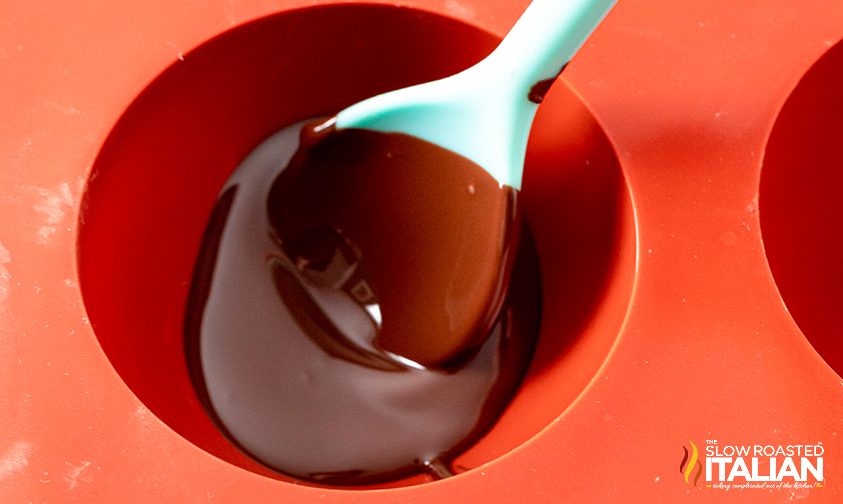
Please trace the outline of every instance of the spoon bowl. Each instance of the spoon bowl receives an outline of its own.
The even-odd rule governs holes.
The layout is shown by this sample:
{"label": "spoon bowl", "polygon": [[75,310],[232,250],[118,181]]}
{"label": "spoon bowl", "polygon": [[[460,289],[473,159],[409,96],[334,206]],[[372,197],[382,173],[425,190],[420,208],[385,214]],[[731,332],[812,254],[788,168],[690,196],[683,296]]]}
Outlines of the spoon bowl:
{"label": "spoon bowl", "polygon": [[[488,57],[456,75],[382,94],[350,106],[326,122],[303,130],[301,146],[290,167],[276,182],[284,204],[274,210],[278,243],[302,271],[342,252],[338,244],[347,243],[362,264],[340,288],[350,292],[357,288],[360,312],[369,312],[378,329],[372,344],[413,366],[445,369],[458,364],[482,343],[495,321],[508,283],[513,250],[518,234],[517,191],[521,185],[527,142],[535,113],[549,87],[612,6],[615,0],[534,0],[501,43]],[[374,185],[397,176],[399,183],[389,185],[402,197],[385,199],[379,192],[360,190],[371,185],[360,173],[366,172]],[[302,246],[316,228],[333,232],[321,250]],[[329,180],[348,175],[348,186],[325,197],[319,187],[330,187]],[[322,214],[305,225],[297,216]],[[427,178],[442,173],[442,183],[429,184]],[[342,325],[342,311],[337,311],[331,326]],[[358,142],[336,141],[336,137],[356,137]],[[317,213],[316,208],[334,208],[333,214]],[[394,214],[397,220],[387,221],[380,217]],[[342,339],[352,341],[361,339],[349,334]],[[284,233],[285,222],[297,222]]]}

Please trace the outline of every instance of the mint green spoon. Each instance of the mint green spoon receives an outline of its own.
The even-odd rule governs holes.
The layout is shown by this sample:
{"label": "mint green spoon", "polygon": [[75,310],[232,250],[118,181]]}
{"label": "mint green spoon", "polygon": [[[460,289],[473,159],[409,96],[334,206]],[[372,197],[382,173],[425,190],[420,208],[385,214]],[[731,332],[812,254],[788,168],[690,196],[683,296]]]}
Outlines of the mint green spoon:
{"label": "mint green spoon", "polygon": [[337,129],[357,128],[394,133],[405,133],[449,149],[481,166],[501,184],[520,189],[525,155],[530,128],[541,98],[536,96],[530,99],[534,86],[547,87],[570,60],[617,0],[534,0],[494,52],[477,64],[460,73],[443,79],[382,94],[350,106],[337,115],[335,125]]}

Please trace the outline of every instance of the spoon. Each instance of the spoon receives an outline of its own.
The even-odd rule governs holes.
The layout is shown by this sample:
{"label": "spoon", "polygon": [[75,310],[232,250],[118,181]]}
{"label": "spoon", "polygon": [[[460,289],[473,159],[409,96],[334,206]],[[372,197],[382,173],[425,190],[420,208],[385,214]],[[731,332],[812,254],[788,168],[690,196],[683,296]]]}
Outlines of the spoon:
{"label": "spoon", "polygon": [[541,295],[538,259],[528,233],[519,241],[518,189],[530,123],[540,100],[561,69],[613,2],[605,0],[535,0],[504,42],[485,62],[454,77],[384,95],[353,105],[333,119],[289,125],[255,149],[229,178],[208,224],[195,271],[185,319],[188,360],[199,395],[228,437],[260,462],[294,478],[325,484],[355,485],[387,481],[424,471],[439,479],[454,474],[453,460],[489,430],[514,394],[529,365],[539,330]]}
{"label": "spoon", "polygon": [[352,105],[336,115],[335,129],[359,128],[384,132],[404,133],[440,146],[466,157],[487,171],[501,184],[520,189],[528,137],[537,108],[545,92],[612,7],[617,0],[533,0],[501,43],[490,55],[470,68],[450,77],[378,95]]}
{"label": "spoon", "polygon": [[303,128],[299,150],[273,184],[268,205],[275,240],[284,253],[272,262],[278,290],[285,304],[299,306],[300,323],[311,328],[314,341],[334,355],[378,368],[454,369],[483,344],[502,311],[520,225],[516,202],[531,124],[545,92],[616,0],[534,0],[495,51],[475,66],[448,78],[379,95],[348,107],[330,120]]}

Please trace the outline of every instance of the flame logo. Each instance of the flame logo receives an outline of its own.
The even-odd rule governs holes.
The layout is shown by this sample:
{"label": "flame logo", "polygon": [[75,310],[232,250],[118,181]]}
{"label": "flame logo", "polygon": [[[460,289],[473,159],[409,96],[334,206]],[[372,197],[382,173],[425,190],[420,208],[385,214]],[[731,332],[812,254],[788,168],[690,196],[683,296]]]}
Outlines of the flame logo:
{"label": "flame logo", "polygon": [[696,473],[693,480],[694,487],[695,485],[696,487],[702,473],[702,466],[699,460],[699,454],[697,446],[691,441],[689,441],[691,449],[690,454],[687,447],[683,446],[684,454],[683,458],[680,464],[680,473],[683,474],[686,484],[690,484],[689,478],[690,478],[696,467]]}

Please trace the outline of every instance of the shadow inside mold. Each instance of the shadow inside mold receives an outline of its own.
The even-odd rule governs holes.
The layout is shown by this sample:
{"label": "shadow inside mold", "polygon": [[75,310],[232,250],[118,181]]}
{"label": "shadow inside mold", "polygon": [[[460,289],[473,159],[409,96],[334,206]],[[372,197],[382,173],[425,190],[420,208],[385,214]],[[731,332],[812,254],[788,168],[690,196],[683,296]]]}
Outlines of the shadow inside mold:
{"label": "shadow inside mold", "polygon": [[479,466],[530,440],[558,418],[586,389],[610,354],[623,326],[630,303],[636,271],[636,234],[634,212],[625,177],[613,145],[589,109],[563,79],[554,85],[538,113],[530,137],[521,198],[539,256],[542,281],[542,318],[539,338],[530,368],[519,391],[489,435],[456,460],[455,464],[464,470]]}
{"label": "shadow inside mold", "polygon": [[759,216],[766,255],[781,296],[794,320],[818,353],[838,375],[843,376],[843,235],[840,224],[843,213],[843,42],[838,42],[819,59],[803,77],[782,108],[769,138],[764,158],[759,195]]}
{"label": "shadow inside mold", "polygon": [[[329,114],[373,94],[452,74],[483,58],[498,42],[491,34],[449,18],[406,8],[352,4],[315,7],[284,12],[238,27],[207,42],[164,71],[129,106],[106,140],[92,169],[80,217],[78,248],[80,285],[88,314],[101,346],[117,373],[148,409],[179,434],[207,452],[249,471],[282,480],[286,478],[258,464],[227,441],[205,412],[190,381],[185,359],[183,325],[184,309],[198,245],[221,186],[245,155],[273,132],[305,118]],[[466,467],[476,467],[512,450],[550,424],[583,391],[607,357],[622,325],[633,283],[635,251],[634,220],[623,174],[612,144],[582,100],[561,79],[551,90],[537,117],[528,154],[523,199],[540,257],[544,289],[542,328],[534,360],[522,386],[497,425],[477,445],[466,450]],[[421,483],[426,479],[419,476],[382,485],[396,488]]]}
{"label": "shadow inside mold", "polygon": [[[528,154],[523,192],[529,220],[537,241],[544,283],[544,307],[542,334],[531,368],[531,373],[540,373],[556,365],[571,345],[585,343],[594,347],[593,373],[602,364],[616,338],[628,306],[629,296],[613,296],[613,290],[631,291],[631,271],[634,267],[634,222],[624,177],[613,147],[601,127],[573,91],[557,84],[546,108],[540,109]],[[598,335],[589,331],[590,326],[614,327]]]}
{"label": "shadow inside mold", "polygon": [[[289,10],[241,25],[204,43],[162,72],[128,107],[106,140],[92,168],[80,215],[78,254],[80,284],[87,311],[101,347],[124,382],[152,413],[190,442],[221,459],[252,472],[282,480],[289,479],[265,467],[229,443],[204,410],[190,381],[184,348],[183,318],[187,295],[201,237],[220,190],[230,173],[254,147],[281,128],[308,118],[331,114],[371,95],[450,75],[482,59],[499,40],[487,32],[447,17],[406,8],[360,4],[316,6]],[[426,481],[422,476],[391,482],[384,486],[406,486]]]}

